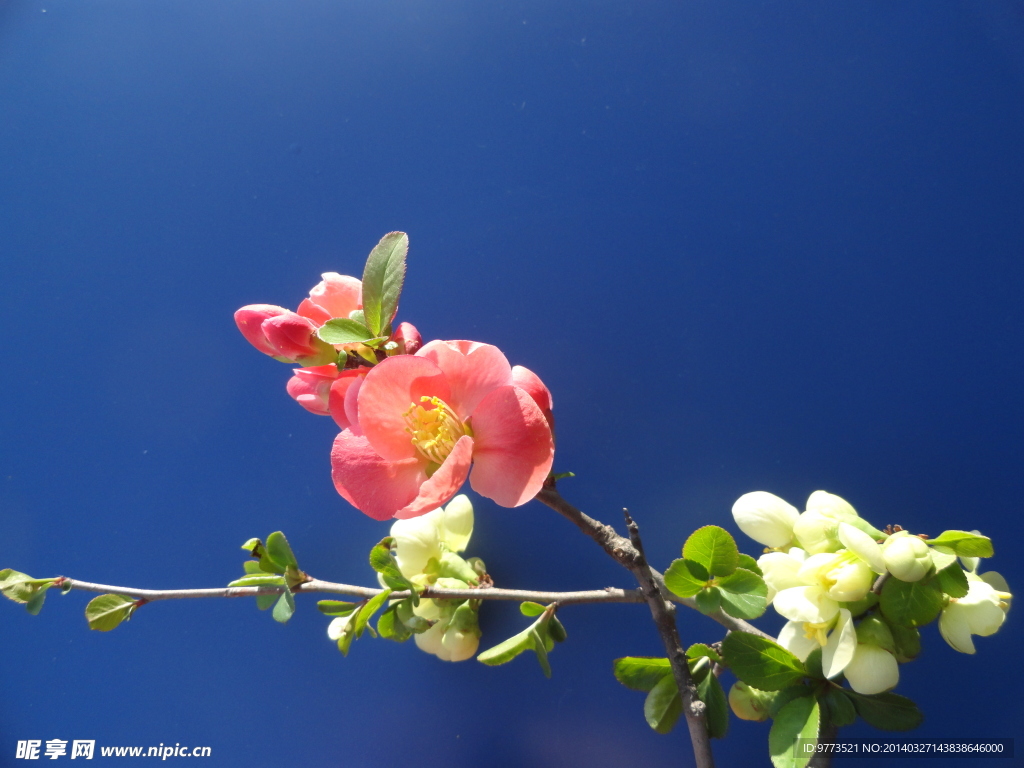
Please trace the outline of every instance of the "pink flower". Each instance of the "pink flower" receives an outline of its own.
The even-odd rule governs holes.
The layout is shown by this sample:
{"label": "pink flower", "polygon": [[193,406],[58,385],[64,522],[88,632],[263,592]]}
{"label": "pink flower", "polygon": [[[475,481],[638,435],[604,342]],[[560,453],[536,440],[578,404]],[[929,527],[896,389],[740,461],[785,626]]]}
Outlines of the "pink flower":
{"label": "pink flower", "polygon": [[[551,429],[538,398],[550,409],[550,395],[535,374],[518,376],[532,391],[519,385],[506,357],[494,346],[467,341],[432,341],[413,355],[401,355],[382,361],[346,392],[345,400],[350,426],[336,438],[332,452],[332,475],[339,494],[374,519],[409,518],[424,514],[447,502],[470,476],[472,489],[506,507],[520,506],[536,495],[550,471],[554,449]],[[355,409],[348,408],[350,399],[355,401]]]}

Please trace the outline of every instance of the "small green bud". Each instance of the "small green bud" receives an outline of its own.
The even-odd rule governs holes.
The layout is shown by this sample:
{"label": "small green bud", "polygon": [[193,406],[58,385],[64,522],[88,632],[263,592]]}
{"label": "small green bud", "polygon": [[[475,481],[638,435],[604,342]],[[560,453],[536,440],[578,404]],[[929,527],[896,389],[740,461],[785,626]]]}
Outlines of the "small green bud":
{"label": "small green bud", "polygon": [[887,570],[896,578],[905,582],[915,582],[924,578],[932,567],[932,560],[929,547],[923,540],[904,531],[900,531],[888,538],[882,546],[883,556]]}
{"label": "small green bud", "polygon": [[731,688],[728,695],[728,699],[731,709],[738,718],[745,720],[760,722],[768,719],[770,706],[775,696],[773,692],[763,691],[752,687],[738,680]]}
{"label": "small green bud", "polygon": [[895,654],[895,642],[889,626],[877,616],[869,616],[860,622],[856,628],[857,640],[860,643],[874,645]]}

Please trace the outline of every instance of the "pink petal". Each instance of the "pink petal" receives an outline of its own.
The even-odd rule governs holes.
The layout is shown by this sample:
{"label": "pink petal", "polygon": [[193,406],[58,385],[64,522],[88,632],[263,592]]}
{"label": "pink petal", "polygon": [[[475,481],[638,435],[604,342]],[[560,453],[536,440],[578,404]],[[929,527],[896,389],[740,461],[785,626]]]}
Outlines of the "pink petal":
{"label": "pink petal", "polygon": [[[361,297],[361,281],[357,278],[332,272],[322,274],[322,281],[309,291],[309,300],[304,300],[306,312],[312,312],[314,307],[327,314],[327,318],[317,324],[321,325],[328,319],[342,317],[347,318],[352,311],[362,308]],[[299,314],[304,314],[301,304]]]}
{"label": "pink petal", "polygon": [[336,354],[333,348],[315,336],[316,327],[311,321],[291,311],[264,321],[261,328],[267,340],[282,356],[305,365],[321,365],[326,363]]}
{"label": "pink petal", "polygon": [[483,400],[473,414],[472,425],[475,434],[474,467],[471,479],[472,488],[502,506],[513,507],[526,503],[539,492],[551,468],[554,450],[552,434],[544,415],[532,397],[523,389],[511,386],[497,388]]}
{"label": "pink petal", "polygon": [[419,456],[414,447],[403,415],[414,405],[420,405],[422,396],[436,396],[450,404],[451,392],[443,372],[430,360],[415,356],[405,355],[388,358],[371,369],[360,388],[358,396],[358,420],[363,433],[377,452],[388,461],[398,461]]}
{"label": "pink petal", "polygon": [[464,435],[456,444],[446,460],[420,488],[416,498],[394,514],[395,518],[406,519],[418,516],[434,510],[451,499],[463,485],[470,470],[472,462],[474,439]]}
{"label": "pink petal", "polygon": [[328,402],[328,409],[330,414],[341,429],[349,428],[351,423],[346,412],[346,397],[347,393],[357,381],[361,382],[368,369],[362,368],[340,372],[331,386]]}
{"label": "pink petal", "polygon": [[331,456],[333,480],[338,493],[358,509],[374,519],[383,520],[396,516],[413,517],[435,509],[450,499],[464,482],[470,468],[473,439],[468,437],[462,438],[442,466],[428,480],[425,470],[426,463],[411,459],[388,463],[374,451],[365,438],[352,435],[349,430],[345,430],[335,439]]}
{"label": "pink petal", "polygon": [[358,420],[358,394],[365,377],[365,376],[356,379],[345,395],[344,406],[345,415],[350,424],[350,428],[353,433],[357,435],[362,435],[363,433]]}
{"label": "pink petal", "polygon": [[525,390],[533,399],[543,412],[550,412],[553,407],[553,400],[550,392],[539,377],[531,370],[522,366],[517,365],[512,368],[512,384]]}
{"label": "pink petal", "polygon": [[286,385],[287,393],[309,411],[318,415],[329,415],[329,393],[339,373],[336,365],[325,365],[321,366],[295,369],[292,377]]}
{"label": "pink petal", "polygon": [[435,340],[428,343],[417,352],[417,356],[433,360],[444,373],[451,388],[453,398],[447,401],[461,418],[465,419],[472,414],[481,400],[497,387],[512,385],[512,372],[508,361],[498,348],[492,345],[469,341],[443,341]]}
{"label": "pink petal", "polygon": [[290,313],[287,309],[274,305],[258,304],[244,306],[235,312],[234,317],[237,326],[245,338],[260,351],[271,356],[276,356],[280,354],[276,349],[266,338],[261,327],[263,322],[271,318]]}
{"label": "pink petal", "polygon": [[312,321],[317,328],[325,324],[328,320],[332,319],[330,313],[307,298],[302,300],[299,305],[296,313]]}

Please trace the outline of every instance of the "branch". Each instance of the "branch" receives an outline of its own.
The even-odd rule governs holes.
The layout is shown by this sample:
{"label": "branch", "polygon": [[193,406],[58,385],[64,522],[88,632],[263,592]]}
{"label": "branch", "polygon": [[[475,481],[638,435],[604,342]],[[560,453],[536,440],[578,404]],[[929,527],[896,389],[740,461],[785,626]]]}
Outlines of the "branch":
{"label": "branch", "polygon": [[[556,602],[560,605],[598,603],[643,603],[647,600],[639,590],[628,590],[609,587],[604,589],[569,592],[557,592],[488,588],[466,589],[449,589],[429,588],[420,593],[422,597],[436,599],[463,599],[513,601]],[[55,585],[70,589],[98,593],[115,594],[147,602],[172,599],[253,597],[260,594],[279,594],[286,590],[285,586],[233,587],[157,590],[117,586],[87,582],[62,576]],[[341,584],[314,579],[294,587],[294,593],[324,593],[369,599],[381,593],[383,589]],[[408,598],[409,592],[392,592],[392,599]]]}

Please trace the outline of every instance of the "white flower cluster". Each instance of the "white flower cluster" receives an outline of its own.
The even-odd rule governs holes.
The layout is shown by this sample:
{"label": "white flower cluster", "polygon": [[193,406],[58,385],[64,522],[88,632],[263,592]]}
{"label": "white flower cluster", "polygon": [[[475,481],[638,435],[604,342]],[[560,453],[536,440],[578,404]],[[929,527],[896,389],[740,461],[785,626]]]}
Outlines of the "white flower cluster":
{"label": "white flower cluster", "polygon": [[[897,685],[899,674],[894,639],[888,625],[871,611],[873,595],[869,595],[877,578],[884,574],[904,582],[916,582],[934,573],[937,562],[950,562],[948,552],[940,554],[920,538],[902,530],[888,536],[861,519],[854,508],[841,497],[819,490],[810,495],[803,513],[775,495],[760,491],[743,495],[733,506],[733,516],[742,531],[771,550],[757,560],[768,588],[768,599],[788,622],[778,636],[779,643],[803,660],[820,647],[823,674],[829,679],[843,674],[855,692],[871,695],[888,690]],[[1004,619],[1010,596],[1004,580],[995,572],[977,576],[975,558],[967,575],[969,590],[965,597],[949,600],[938,621],[941,634],[954,649],[966,653],[974,653],[971,635],[989,636],[999,629]]]}

